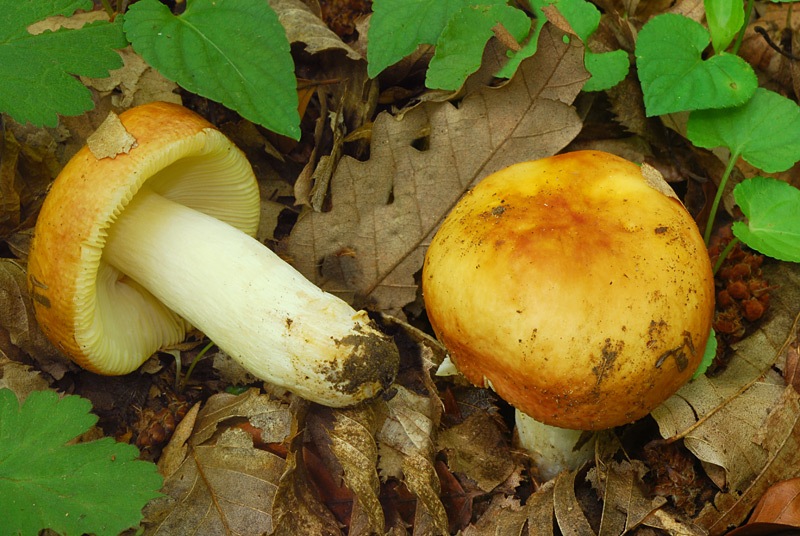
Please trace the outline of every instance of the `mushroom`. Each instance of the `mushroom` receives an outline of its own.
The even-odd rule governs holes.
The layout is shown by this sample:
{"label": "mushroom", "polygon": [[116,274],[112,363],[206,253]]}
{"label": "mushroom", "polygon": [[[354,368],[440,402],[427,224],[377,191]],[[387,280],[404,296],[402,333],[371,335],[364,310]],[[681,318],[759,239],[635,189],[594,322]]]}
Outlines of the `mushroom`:
{"label": "mushroom", "polygon": [[714,286],[709,256],[694,220],[657,172],[650,166],[639,166],[611,154],[595,151],[579,151],[510,166],[486,177],[461,199],[436,232],[425,257],[422,279],[424,302],[432,326],[456,367],[473,384],[489,387],[517,409],[517,437],[539,463],[540,475],[548,479],[564,468],[575,469],[594,452],[583,431],[597,431],[629,423],[644,417],[690,379],[700,363],[710,331],[714,305]]}
{"label": "mushroom", "polygon": [[254,174],[243,152],[202,117],[176,104],[152,103],[123,112],[118,119],[136,141],[130,152],[111,158],[98,158],[85,146],[66,165],[53,184],[39,214],[28,262],[28,281],[38,321],[46,335],[78,365],[102,375],[122,375],[135,370],[160,347],[182,342],[188,329],[195,326],[256,377],[285,388],[309,400],[331,406],[347,406],[378,394],[394,380],[400,358],[393,340],[380,332],[364,311],[355,311],[347,303],[315,286],[254,237],[260,217],[260,198]]}

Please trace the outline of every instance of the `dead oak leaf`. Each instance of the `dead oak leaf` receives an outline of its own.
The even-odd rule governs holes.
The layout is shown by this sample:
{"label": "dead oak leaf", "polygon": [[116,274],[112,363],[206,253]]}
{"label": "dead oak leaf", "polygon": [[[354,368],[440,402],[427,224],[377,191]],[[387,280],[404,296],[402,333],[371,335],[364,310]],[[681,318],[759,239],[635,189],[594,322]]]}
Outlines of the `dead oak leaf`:
{"label": "dead oak leaf", "polygon": [[436,228],[460,197],[481,178],[512,163],[553,155],[568,144],[580,132],[581,122],[571,104],[588,76],[583,68],[582,48],[575,40],[565,43],[560,32],[549,24],[541,33],[538,54],[522,63],[516,76],[501,88],[484,87],[468,95],[459,104],[427,102],[407,112],[399,119],[382,112],[373,125],[370,159],[362,162],[349,157],[342,158],[330,183],[331,211],[302,215],[283,246],[283,252],[304,275],[321,287],[361,306],[365,302],[372,302],[376,309],[398,315],[401,307],[414,300],[417,286],[413,277],[422,265],[424,251]]}

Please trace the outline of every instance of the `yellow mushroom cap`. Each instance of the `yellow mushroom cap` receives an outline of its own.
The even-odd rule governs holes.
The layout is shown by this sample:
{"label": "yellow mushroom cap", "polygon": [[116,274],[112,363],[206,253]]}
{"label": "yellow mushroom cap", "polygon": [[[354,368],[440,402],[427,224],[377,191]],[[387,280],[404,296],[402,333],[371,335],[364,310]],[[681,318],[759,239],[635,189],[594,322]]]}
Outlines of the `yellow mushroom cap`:
{"label": "yellow mushroom cap", "polygon": [[44,203],[37,222],[28,264],[28,281],[38,321],[46,335],[67,355],[84,368],[102,374],[125,374],[139,367],[146,358],[162,346],[179,342],[184,338],[188,323],[131,280],[120,286],[121,274],[101,258],[110,226],[145,182],[149,188],[166,198],[214,217],[252,235],[257,229],[260,210],[259,192],[251,166],[241,151],[221,133],[200,116],[179,105],[157,102],[130,109],[119,116],[122,124],[136,141],[130,152],[111,158],[98,158],[85,146],[68,162],[55,181]]}
{"label": "yellow mushroom cap", "polygon": [[488,176],[463,197],[441,225],[426,254],[422,280],[424,300],[432,326],[461,373],[477,385],[490,386],[505,400],[536,420],[557,427],[587,430],[606,429],[642,418],[690,379],[700,362],[710,330],[714,306],[713,277],[708,254],[694,220],[679,201],[643,175],[642,168],[617,156],[597,151],[580,151],[514,165]]}

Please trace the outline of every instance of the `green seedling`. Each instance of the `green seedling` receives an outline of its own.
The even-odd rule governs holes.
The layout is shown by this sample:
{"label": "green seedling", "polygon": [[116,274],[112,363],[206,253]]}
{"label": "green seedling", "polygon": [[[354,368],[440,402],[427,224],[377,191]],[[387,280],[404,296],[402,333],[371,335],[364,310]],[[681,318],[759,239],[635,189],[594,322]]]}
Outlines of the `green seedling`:
{"label": "green seedling", "polygon": [[740,57],[724,51],[703,60],[703,53],[711,41],[708,30],[700,24],[686,17],[675,14],[661,14],[646,23],[638,35],[635,50],[638,74],[644,96],[645,109],[648,116],[653,116],[693,110],[727,108],[743,104],[751,98],[757,86],[757,78],[752,68]]}
{"label": "green seedling", "polygon": [[21,406],[14,393],[8,389],[0,389],[0,518],[4,535],[36,536],[42,529],[50,529],[60,534],[79,535],[115,536],[125,530],[138,525],[142,518],[141,510],[149,500],[158,497],[162,479],[153,463],[137,460],[139,452],[134,446],[115,442],[111,437],[83,443],[71,443],[73,439],[88,431],[97,421],[88,400],[73,395],[61,397],[53,391],[32,392]]}
{"label": "green seedling", "polygon": [[508,0],[375,0],[369,29],[368,74],[374,78],[388,67],[414,52],[419,45],[432,45],[436,48],[426,76],[426,87],[433,89],[458,90],[470,74],[479,68],[486,43],[492,35],[497,35],[510,49],[508,63],[497,73],[498,77],[511,78],[521,60],[535,53],[539,32],[544,22],[543,16],[532,21],[523,11],[508,5]]}
{"label": "green seedling", "polygon": [[[786,171],[800,159],[800,108],[793,101],[760,87],[747,103],[739,107],[723,110],[704,110],[690,113],[686,135],[695,146],[710,148],[725,147],[730,153],[727,166],[719,185],[704,234],[705,241],[709,242],[717,210],[727,182],[736,163],[740,157],[752,165],[769,173]],[[798,207],[796,189],[789,185],[778,187],[771,181],[758,181],[753,185],[744,185],[753,179],[748,179],[737,186],[738,192],[734,191],[736,201],[750,221],[749,225],[734,226],[735,237],[765,255],[800,263],[800,250],[797,246],[796,238],[800,230],[800,211]]]}

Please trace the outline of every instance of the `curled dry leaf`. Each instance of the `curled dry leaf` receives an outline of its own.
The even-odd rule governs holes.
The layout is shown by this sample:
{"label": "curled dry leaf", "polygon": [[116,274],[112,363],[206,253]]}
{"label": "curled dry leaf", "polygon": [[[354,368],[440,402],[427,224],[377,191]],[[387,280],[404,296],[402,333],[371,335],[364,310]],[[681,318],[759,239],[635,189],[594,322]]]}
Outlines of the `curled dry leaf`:
{"label": "curled dry leaf", "polygon": [[521,65],[516,77],[500,89],[484,88],[467,95],[457,107],[449,103],[425,103],[405,113],[401,121],[387,113],[379,114],[373,125],[370,160],[362,162],[349,157],[342,158],[331,181],[330,196],[332,207],[328,212],[307,214],[299,220],[283,246],[299,271],[322,288],[357,303],[370,299],[377,309],[397,315],[403,306],[415,300],[417,286],[413,276],[422,264],[425,248],[441,220],[464,192],[484,176],[514,162],[551,155],[566,146],[580,131],[581,122],[571,105],[587,77],[582,62],[582,48],[575,40],[565,44],[561,33],[548,24],[540,35],[539,52]]}
{"label": "curled dry leaf", "polygon": [[384,530],[384,519],[383,510],[379,499],[380,483],[376,467],[378,462],[378,450],[374,435],[385,419],[384,403],[381,399],[355,408],[334,411],[334,426],[329,432],[332,451],[342,468],[345,482],[355,495],[354,518],[351,522],[351,534],[357,534],[352,529],[355,524],[361,529],[358,533],[368,534],[375,533],[382,534]]}
{"label": "curled dry leaf", "polygon": [[747,524],[730,532],[728,536],[759,536],[800,529],[800,478],[793,478],[775,484],[768,489],[758,503]]}
{"label": "curled dry leaf", "polygon": [[287,37],[291,43],[305,43],[307,52],[312,55],[325,50],[341,50],[350,58],[354,60],[362,59],[361,55],[343,42],[339,36],[334,32],[300,0],[269,0],[270,5],[278,15],[281,25],[286,29]]}

